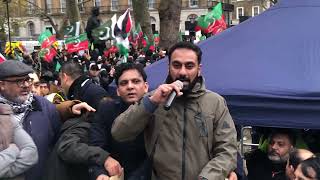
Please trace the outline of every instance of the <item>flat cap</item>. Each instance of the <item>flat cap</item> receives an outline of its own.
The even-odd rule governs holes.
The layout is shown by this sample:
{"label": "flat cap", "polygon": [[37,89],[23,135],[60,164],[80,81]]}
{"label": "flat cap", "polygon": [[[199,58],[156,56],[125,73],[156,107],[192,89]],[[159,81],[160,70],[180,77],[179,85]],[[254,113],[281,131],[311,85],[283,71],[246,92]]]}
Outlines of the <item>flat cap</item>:
{"label": "flat cap", "polygon": [[1,63],[0,64],[0,79],[4,79],[8,77],[21,76],[23,76],[33,72],[33,69],[29,66],[25,64],[24,63],[17,60],[8,60]]}

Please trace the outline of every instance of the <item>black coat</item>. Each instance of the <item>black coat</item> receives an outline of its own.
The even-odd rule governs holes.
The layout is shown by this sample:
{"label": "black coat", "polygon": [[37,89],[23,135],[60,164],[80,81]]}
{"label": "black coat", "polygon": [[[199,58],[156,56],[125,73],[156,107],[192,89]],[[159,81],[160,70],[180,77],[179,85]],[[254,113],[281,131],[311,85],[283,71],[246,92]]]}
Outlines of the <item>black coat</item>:
{"label": "black coat", "polygon": [[108,97],[109,95],[102,87],[96,84],[87,76],[81,76],[75,80],[70,87],[68,92],[67,97],[70,100],[80,100],[87,103],[94,108],[98,108],[99,103],[104,97]]}
{"label": "black coat", "polygon": [[63,125],[61,129],[61,135],[52,152],[49,159],[48,164],[45,180],[89,180],[88,167],[89,164],[97,164],[102,165],[109,154],[105,151],[99,147],[93,146],[88,146],[88,132],[90,127],[90,123],[84,118],[73,118],[66,121]]}
{"label": "black coat", "polygon": [[[112,138],[111,131],[112,124],[116,117],[126,110],[129,106],[121,100],[117,99],[112,101],[102,101],[96,113],[90,129],[90,144],[101,147],[110,153],[112,157],[118,161],[124,169],[124,174],[125,180],[132,179],[139,180],[150,179],[145,177],[148,171],[147,154],[145,150],[144,141],[144,136],[142,132],[134,141],[122,142],[117,142]],[[107,173],[102,166],[91,166],[90,169],[91,174],[91,178],[95,180],[98,175]]]}
{"label": "black coat", "polygon": [[248,180],[286,180],[285,170],[286,164],[287,163],[277,164],[271,162],[268,158],[267,154],[263,152],[259,149],[258,149],[254,151],[246,158],[246,162],[248,171]]}

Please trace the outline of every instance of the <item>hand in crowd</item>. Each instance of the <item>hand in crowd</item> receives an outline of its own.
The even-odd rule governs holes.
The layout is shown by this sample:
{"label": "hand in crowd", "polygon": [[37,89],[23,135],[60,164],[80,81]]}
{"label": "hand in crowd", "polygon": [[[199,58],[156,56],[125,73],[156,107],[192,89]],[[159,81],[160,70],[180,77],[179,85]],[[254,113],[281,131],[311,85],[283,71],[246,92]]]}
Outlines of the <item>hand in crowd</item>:
{"label": "hand in crowd", "polygon": [[177,92],[177,96],[181,96],[183,94],[180,90],[183,88],[178,86],[180,85],[174,82],[170,84],[163,84],[158,87],[155,91],[150,98],[151,102],[158,105],[165,102],[168,98],[168,97],[173,90]]}
{"label": "hand in crowd", "polygon": [[228,179],[229,180],[238,180],[237,177],[236,173],[233,171],[229,174]]}
{"label": "hand in crowd", "polygon": [[80,115],[81,114],[81,110],[85,110],[89,112],[93,112],[97,111],[85,102],[80,102],[82,103],[76,104],[73,106],[72,107],[72,113],[76,115]]}
{"label": "hand in crowd", "polygon": [[109,72],[110,77],[113,77],[115,72],[115,68],[112,66]]}
{"label": "hand in crowd", "polygon": [[101,174],[101,175],[98,176],[96,180],[109,180],[109,177],[106,175]]}
{"label": "hand in crowd", "polygon": [[114,176],[116,175],[120,176],[122,174],[123,170],[119,162],[111,157],[109,156],[106,160],[104,164],[105,169],[106,169],[110,176]]}

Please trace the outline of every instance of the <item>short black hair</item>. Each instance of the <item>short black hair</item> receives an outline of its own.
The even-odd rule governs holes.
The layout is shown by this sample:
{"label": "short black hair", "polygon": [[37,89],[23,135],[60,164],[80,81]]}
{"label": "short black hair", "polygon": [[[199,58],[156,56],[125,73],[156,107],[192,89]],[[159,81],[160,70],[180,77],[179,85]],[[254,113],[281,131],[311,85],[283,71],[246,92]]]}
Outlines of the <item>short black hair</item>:
{"label": "short black hair", "polygon": [[202,59],[201,60],[202,56],[202,52],[200,48],[196,45],[190,42],[184,41],[180,42],[179,42],[173,45],[169,50],[168,54],[169,62],[171,62],[171,57],[173,53],[176,49],[187,49],[191,50],[195,52],[197,56],[198,64],[200,64]]}
{"label": "short black hair", "polygon": [[269,134],[270,140],[275,136],[280,134],[283,135],[287,135],[292,146],[295,146],[296,142],[296,136],[292,130],[284,128],[277,128],[272,130],[270,136]]}
{"label": "short black hair", "polygon": [[71,62],[73,61],[69,61],[65,63],[64,63],[61,68],[61,72],[66,74],[72,78],[72,79],[76,79],[84,74],[84,72],[82,67],[79,63]]}
{"label": "short black hair", "polygon": [[147,76],[143,68],[143,65],[139,64],[131,63],[123,63],[121,64],[117,66],[116,65],[114,77],[116,85],[118,86],[119,81],[118,83],[120,77],[125,71],[130,70],[137,70],[142,77],[145,82],[146,82],[147,78]]}
{"label": "short black hair", "polygon": [[[312,178],[319,180],[320,180],[320,158],[318,157],[312,157],[310,158],[305,160],[300,163],[302,172],[304,176],[309,177],[307,178],[314,179]],[[310,173],[311,168],[315,173],[315,177],[312,177],[312,175]]]}

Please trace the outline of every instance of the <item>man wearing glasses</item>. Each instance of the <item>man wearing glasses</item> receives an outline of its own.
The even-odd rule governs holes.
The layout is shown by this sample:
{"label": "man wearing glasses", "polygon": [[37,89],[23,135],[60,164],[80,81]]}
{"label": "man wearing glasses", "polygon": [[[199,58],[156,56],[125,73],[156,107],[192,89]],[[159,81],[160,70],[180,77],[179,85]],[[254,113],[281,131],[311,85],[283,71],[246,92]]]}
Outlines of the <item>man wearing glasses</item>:
{"label": "man wearing glasses", "polygon": [[37,147],[39,155],[39,161],[35,166],[26,172],[25,177],[26,180],[41,180],[45,167],[47,158],[56,141],[60,126],[60,118],[55,106],[44,98],[36,95],[33,95],[31,91],[32,87],[32,79],[27,75],[33,72],[32,68],[19,61],[13,60],[8,60],[0,64],[0,103],[2,103],[10,105],[13,111],[13,115],[33,139]]}

